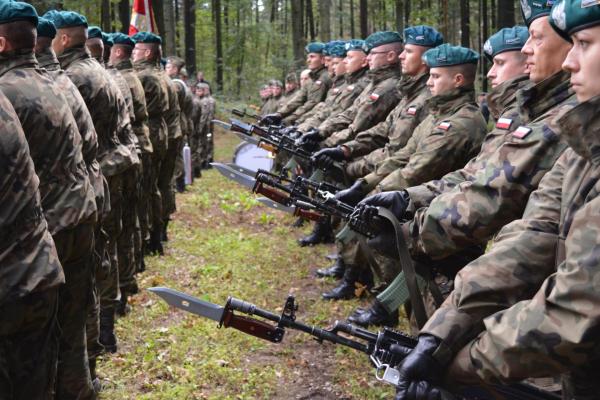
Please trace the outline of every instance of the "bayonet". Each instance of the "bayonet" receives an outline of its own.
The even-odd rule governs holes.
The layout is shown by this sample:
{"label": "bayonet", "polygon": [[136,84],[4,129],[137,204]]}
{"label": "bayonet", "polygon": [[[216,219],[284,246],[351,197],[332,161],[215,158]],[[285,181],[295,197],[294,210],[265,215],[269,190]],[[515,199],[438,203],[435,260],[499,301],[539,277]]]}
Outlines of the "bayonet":
{"label": "bayonet", "polygon": [[255,179],[247,175],[237,171],[225,164],[213,162],[211,165],[224,176],[229,179],[241,185],[250,189],[253,189],[255,185]]}

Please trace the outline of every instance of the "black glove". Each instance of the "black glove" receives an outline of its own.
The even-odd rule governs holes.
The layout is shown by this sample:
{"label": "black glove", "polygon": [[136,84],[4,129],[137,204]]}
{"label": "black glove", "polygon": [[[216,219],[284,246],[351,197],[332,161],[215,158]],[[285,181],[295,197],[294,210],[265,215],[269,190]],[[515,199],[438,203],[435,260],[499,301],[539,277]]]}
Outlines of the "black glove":
{"label": "black glove", "polygon": [[408,207],[410,199],[408,192],[404,191],[393,191],[391,192],[383,192],[368,197],[361,201],[357,206],[361,211],[361,217],[363,221],[368,222],[373,219],[373,217],[377,215],[377,210],[373,207],[381,207],[389,209],[400,221],[403,219],[407,206]]}
{"label": "black glove", "polygon": [[323,139],[320,135],[319,130],[316,128],[312,128],[302,136],[299,140],[300,140],[304,143],[309,142],[313,142],[317,143],[323,140]]}
{"label": "black glove", "polygon": [[287,127],[279,129],[279,133],[284,136],[292,137],[296,132],[297,130],[297,126],[289,126],[291,127]]}
{"label": "black glove", "polygon": [[421,334],[419,338],[417,345],[409,355],[405,358],[400,367],[399,372],[399,382],[397,386],[397,391],[396,400],[414,400],[429,399],[434,400],[451,399],[454,397],[438,386],[442,383],[444,372],[451,360],[449,356],[442,360],[433,355],[439,348],[442,342],[441,339],[429,334]]}
{"label": "black glove", "polygon": [[265,126],[272,125],[281,125],[282,120],[282,116],[278,113],[272,113],[264,116],[260,119],[259,124],[260,125],[267,125]]}
{"label": "black glove", "polygon": [[340,201],[354,207],[361,200],[365,197],[367,193],[365,189],[365,182],[359,179],[350,187],[346,189],[340,191],[336,193],[335,198]]}
{"label": "black glove", "polygon": [[328,169],[337,161],[341,161],[345,159],[345,155],[344,150],[340,147],[333,148],[326,148],[319,151],[314,154],[311,158],[314,164],[321,168]]}

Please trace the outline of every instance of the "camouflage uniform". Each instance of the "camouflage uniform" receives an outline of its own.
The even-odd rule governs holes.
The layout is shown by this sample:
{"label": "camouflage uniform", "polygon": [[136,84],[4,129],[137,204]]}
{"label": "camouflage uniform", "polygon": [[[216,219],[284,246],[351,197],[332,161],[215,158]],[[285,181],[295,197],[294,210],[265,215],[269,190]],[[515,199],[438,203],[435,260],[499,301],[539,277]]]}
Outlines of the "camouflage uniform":
{"label": "camouflage uniform", "polygon": [[335,76],[331,78],[331,85],[327,92],[325,97],[322,101],[315,105],[312,109],[305,113],[299,116],[295,122],[296,125],[301,125],[307,119],[311,117],[316,113],[320,112],[325,106],[331,104],[334,98],[338,96],[341,92],[341,87],[345,85],[345,81],[343,76]]}
{"label": "camouflage uniform", "polygon": [[31,49],[14,52],[0,60],[0,89],[12,104],[23,126],[36,172],[39,177],[42,209],[55,243],[58,256],[62,264],[66,282],[59,292],[58,319],[62,333],[60,338],[57,383],[57,398],[94,398],[87,359],[85,333],[85,326],[89,302],[92,297],[92,276],[91,265],[94,225],[96,221],[96,206],[94,192],[88,177],[86,165],[83,159],[81,137],[66,99],[61,93],[59,86],[52,82],[46,72],[40,69]]}
{"label": "camouflage uniform", "polygon": [[599,179],[598,152],[600,98],[596,97],[568,111],[562,110],[554,121],[530,125],[529,135],[542,130],[551,135],[559,134],[570,146],[542,179],[537,190],[531,194],[522,217],[501,229],[488,253],[465,268],[457,276],[455,290],[425,326],[424,331],[443,339],[443,344],[455,352],[471,341],[457,357],[452,370],[469,371],[488,381],[512,381],[530,377],[550,376],[569,371],[573,379],[584,379],[575,383],[588,390],[594,386],[595,390],[582,397],[574,395],[567,398],[596,398],[598,394],[596,368],[600,355],[596,333],[599,325],[598,272],[597,256],[598,242]]}
{"label": "camouflage uniform", "polygon": [[[180,79],[172,79],[177,89],[180,111],[180,124],[182,132],[182,144],[177,155],[174,175],[172,181],[172,187],[177,187],[175,180],[181,182],[180,186],[183,186],[184,178],[183,148],[183,144],[189,144],[193,131],[194,124],[192,119],[194,111],[193,95],[184,81]],[[173,204],[175,204],[175,199],[173,198]]]}
{"label": "camouflage uniform", "polygon": [[324,66],[316,70],[310,72],[310,81],[300,88],[299,94],[293,97],[280,108],[276,111],[284,118],[284,123],[289,125],[293,124],[300,116],[309,111],[319,103],[324,100],[331,85],[331,80],[328,74],[327,70]]}
{"label": "camouflage uniform", "polygon": [[56,318],[58,288],[65,280],[53,240],[43,215],[38,187],[40,182],[34,170],[34,165],[29,153],[29,147],[15,111],[4,95],[0,95],[0,107],[3,111],[0,138],[0,379],[0,398],[20,400],[36,399],[47,400],[54,399],[59,329]]}
{"label": "camouflage uniform", "polygon": [[199,172],[202,167],[202,143],[203,141],[201,137],[202,131],[202,123],[201,119],[202,113],[202,102],[200,97],[193,95],[193,108],[192,117],[193,131],[190,137],[190,144],[192,159],[192,167],[194,171],[194,175],[198,177]]}
{"label": "camouflage uniform", "polygon": [[317,111],[310,113],[309,117],[307,118],[298,125],[298,130],[305,132],[312,128],[316,128],[329,117],[339,114],[350,108],[356,99],[362,92],[368,84],[367,69],[365,68],[345,77],[343,82],[340,86],[335,86],[329,91],[333,94],[325,100],[325,104]]}
{"label": "camouflage uniform", "polygon": [[201,123],[202,131],[201,135],[202,141],[202,159],[203,165],[213,161],[214,144],[214,139],[212,133],[212,120],[214,119],[215,109],[215,101],[210,94],[201,98],[201,104],[202,108],[201,115]]}
{"label": "camouflage uniform", "polygon": [[283,95],[282,97],[281,95],[276,97],[272,96],[261,106],[260,113],[262,115],[273,113],[277,112],[278,108],[282,106]]}
{"label": "camouflage uniform", "polygon": [[318,128],[321,136],[326,138],[322,143],[322,147],[333,147],[353,139],[358,133],[373,126],[384,119],[400,100],[400,96],[396,88],[400,75],[398,64],[394,64],[368,71],[369,84],[358,97],[350,108],[338,115],[333,115],[322,123]]}
{"label": "camouflage uniform", "polygon": [[344,143],[344,147],[348,149],[352,158],[363,157],[358,160],[351,162],[347,167],[346,172],[350,177],[358,178],[374,171],[378,165],[404,147],[412,135],[415,128],[423,121],[427,114],[425,103],[431,96],[426,83],[429,77],[428,73],[413,77],[406,77],[400,80],[398,89],[400,93],[401,100],[385,120],[369,129],[359,133],[354,140]]}

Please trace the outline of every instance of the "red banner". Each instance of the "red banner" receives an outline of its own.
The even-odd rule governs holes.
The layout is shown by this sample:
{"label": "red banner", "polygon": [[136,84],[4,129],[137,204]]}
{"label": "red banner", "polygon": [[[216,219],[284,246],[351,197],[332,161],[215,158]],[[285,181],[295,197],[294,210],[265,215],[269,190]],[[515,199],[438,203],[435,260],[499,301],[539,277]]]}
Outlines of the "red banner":
{"label": "red banner", "polygon": [[158,34],[155,21],[151,0],[134,0],[132,14],[129,31],[129,35],[131,36],[141,31],[152,32]]}

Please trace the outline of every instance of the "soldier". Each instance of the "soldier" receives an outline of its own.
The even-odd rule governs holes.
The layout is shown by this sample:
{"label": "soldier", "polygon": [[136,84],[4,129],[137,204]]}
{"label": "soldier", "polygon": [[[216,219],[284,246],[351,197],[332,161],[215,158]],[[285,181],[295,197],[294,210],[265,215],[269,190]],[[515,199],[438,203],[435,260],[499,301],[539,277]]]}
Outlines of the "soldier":
{"label": "soldier", "polygon": [[213,160],[214,143],[212,132],[212,120],[214,119],[215,109],[215,101],[210,94],[210,89],[207,84],[201,83],[197,84],[197,88],[200,92],[201,118],[200,125],[202,130],[201,137],[203,139],[202,148],[202,168],[206,169],[210,168],[210,164]]}
{"label": "soldier", "polygon": [[[600,70],[600,5],[579,0],[555,2],[550,19],[540,15],[540,3],[532,1],[522,2],[522,10],[533,38],[543,38],[541,43],[531,39],[525,47],[526,52],[550,44],[547,35],[553,35],[552,27],[564,38],[570,37],[574,44],[562,66],[570,75],[579,104],[571,110],[563,110],[546,129],[557,130],[570,146],[541,181],[537,190],[530,195],[523,217],[502,228],[487,254],[462,270],[457,278],[455,290],[422,330],[417,346],[404,361],[401,368],[397,399],[439,398],[439,390],[433,386],[441,382],[446,371],[450,382],[480,381],[505,382],[567,373],[563,388],[563,399],[592,399],[598,397],[598,383],[595,368],[599,353],[596,331],[600,325],[597,274],[599,174],[597,152],[600,85],[596,78]],[[545,66],[542,61],[527,53],[531,77],[539,77]],[[551,47],[553,52],[563,52],[566,45]]]}
{"label": "soldier", "polygon": [[0,10],[5,16],[0,21],[0,89],[12,104],[23,127],[35,169],[40,181],[41,205],[56,246],[56,250],[65,276],[65,285],[60,289],[58,299],[58,322],[61,330],[56,390],[58,398],[94,398],[87,357],[85,329],[89,301],[92,291],[92,276],[91,263],[96,215],[95,197],[83,158],[81,137],[67,101],[56,84],[45,71],[40,69],[34,54],[38,16],[33,6],[22,2],[2,3]]}
{"label": "soldier", "polygon": [[149,211],[150,241],[144,246],[149,253],[163,253],[161,237],[163,231],[162,206],[162,198],[161,193],[158,189],[158,173],[167,149],[168,139],[167,125],[164,117],[168,110],[169,106],[168,94],[163,82],[158,64],[160,57],[160,37],[148,32],[140,32],[132,37],[136,43],[132,51],[132,58],[133,64],[144,89],[149,121],[150,138],[153,149],[151,164],[151,169],[148,173],[150,177],[148,187],[154,188],[150,194],[152,207]]}
{"label": "soldier", "polygon": [[267,90],[269,94],[267,101],[262,106],[260,111],[261,115],[273,113],[277,111],[283,104],[283,85],[281,81],[274,79],[269,81]]}
{"label": "soldier", "polygon": [[282,106],[286,104],[286,102],[290,100],[293,95],[298,91],[299,87],[299,83],[298,78],[295,72],[290,72],[285,79],[285,85],[283,97]]}
{"label": "soldier", "polygon": [[[444,44],[424,52],[423,58],[430,70],[427,84],[432,96],[425,103],[429,114],[415,129],[407,144],[399,152],[398,158],[402,160],[400,168],[388,177],[398,189],[404,188],[440,177],[465,165],[479,150],[486,132],[486,124],[476,103],[474,85],[479,55],[471,49]],[[359,249],[357,243],[341,254],[346,265],[343,282],[336,288],[322,296],[327,299],[353,298],[355,283],[362,277],[368,276],[368,261],[355,254]],[[372,266],[382,282],[390,283],[398,273],[396,266]],[[344,198],[344,194],[339,194],[339,198]]]}
{"label": "soldier", "polygon": [[197,84],[192,87],[193,97],[193,113],[192,117],[193,127],[193,133],[190,139],[190,144],[192,160],[192,165],[193,175],[196,179],[201,177],[202,163],[202,148],[204,140],[202,137],[202,123],[201,119],[202,115],[202,104],[200,95],[204,92],[197,88]]}
{"label": "soldier", "polygon": [[[568,74],[561,70],[561,65],[570,45],[549,30],[543,46],[526,46],[521,50],[526,59],[521,59],[516,49],[523,39],[518,40],[520,29],[501,32],[490,39],[486,52],[496,60],[490,74],[494,89],[488,98],[492,112],[500,116],[495,128],[487,137],[479,155],[464,168],[441,179],[407,189],[402,200],[396,203],[398,193],[377,195],[363,202],[376,205],[391,204],[404,204],[397,215],[404,219],[405,207],[409,221],[403,225],[404,237],[413,256],[425,256],[436,260],[452,256],[470,246],[484,245],[501,227],[522,215],[529,194],[536,189],[542,177],[554,164],[566,146],[548,125],[562,107],[573,101],[573,92],[570,87]],[[389,312],[394,311],[407,299],[404,275],[400,274],[385,292],[377,297]],[[536,24],[546,21],[550,5],[539,6],[535,2],[534,10],[526,20],[530,24],[534,19],[540,19]],[[530,69],[530,85],[520,75]],[[443,273],[445,261],[436,270]],[[454,274],[446,270],[446,276]]]}
{"label": "soldier", "polygon": [[[0,93],[0,107],[3,112],[0,127],[0,248],[0,366],[0,398],[20,400],[38,399],[49,400],[54,399],[60,329],[56,319],[58,303],[59,289],[64,282],[64,276],[54,243],[42,210],[39,188],[40,181],[35,172],[28,145],[17,115],[6,97]],[[0,16],[6,11],[4,7],[0,7]]]}
{"label": "soldier", "polygon": [[268,84],[264,84],[260,87],[259,92],[259,96],[262,103],[260,109],[260,113],[261,115],[265,115],[272,110],[272,105],[269,101],[271,97],[271,92],[270,88]]}
{"label": "soldier", "polygon": [[310,80],[302,87],[298,95],[288,102],[274,114],[266,115],[260,123],[270,125],[276,125],[283,121],[284,123],[289,125],[294,124],[299,117],[310,110],[325,98],[327,92],[331,85],[331,81],[324,63],[323,51],[325,47],[324,43],[314,42],[307,45],[305,49],[307,53],[307,66],[310,71],[309,76]]}

